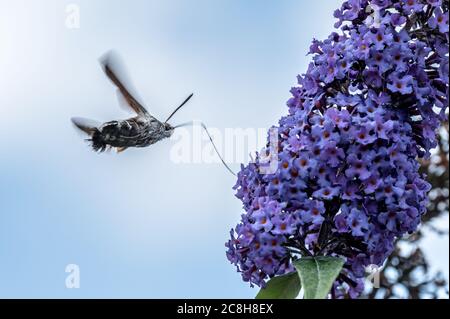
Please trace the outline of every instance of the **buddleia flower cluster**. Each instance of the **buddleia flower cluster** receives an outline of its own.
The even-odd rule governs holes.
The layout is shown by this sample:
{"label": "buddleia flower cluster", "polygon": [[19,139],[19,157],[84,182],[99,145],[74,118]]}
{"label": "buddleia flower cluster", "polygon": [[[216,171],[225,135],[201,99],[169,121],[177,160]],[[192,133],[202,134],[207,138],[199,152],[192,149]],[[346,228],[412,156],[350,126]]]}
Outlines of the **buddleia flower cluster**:
{"label": "buddleia flower cluster", "polygon": [[[310,48],[312,60],[306,73],[298,76],[298,85],[291,90],[292,96],[288,103],[288,114],[281,118],[277,126],[279,142],[276,148],[264,148],[253,163],[241,167],[235,189],[245,211],[240,222],[231,232],[231,239],[226,243],[228,260],[236,266],[245,282],[262,287],[272,277],[294,271],[293,261],[304,256],[337,256],[345,259],[344,268],[334,284],[330,298],[358,297],[364,288],[365,269],[369,265],[382,265],[393,249],[395,239],[417,230],[422,215],[426,213],[427,197],[430,185],[420,173],[418,159],[430,156],[430,150],[436,146],[436,130],[446,117],[449,85],[449,22],[448,2],[439,0],[348,0],[333,14],[337,18],[336,31],[323,41],[314,40]],[[274,174],[261,173],[261,155],[266,156],[275,150],[279,165]]]}

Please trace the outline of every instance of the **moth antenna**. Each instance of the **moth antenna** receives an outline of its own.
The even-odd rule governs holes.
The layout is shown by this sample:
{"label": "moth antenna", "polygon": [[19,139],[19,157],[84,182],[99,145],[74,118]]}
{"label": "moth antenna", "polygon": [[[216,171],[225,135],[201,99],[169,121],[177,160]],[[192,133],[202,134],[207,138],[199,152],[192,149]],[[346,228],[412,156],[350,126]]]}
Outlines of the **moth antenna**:
{"label": "moth antenna", "polygon": [[180,128],[180,127],[193,126],[197,123],[204,129],[209,138],[210,142],[211,142],[216,153],[225,167],[230,173],[236,177],[237,177],[237,174],[228,166],[218,150],[206,126],[203,122],[198,122],[190,121],[173,127],[173,129]]}
{"label": "moth antenna", "polygon": [[181,108],[192,98],[194,94],[192,94],[194,93],[190,94],[182,104],[176,108],[166,120],[164,123],[167,123]]}

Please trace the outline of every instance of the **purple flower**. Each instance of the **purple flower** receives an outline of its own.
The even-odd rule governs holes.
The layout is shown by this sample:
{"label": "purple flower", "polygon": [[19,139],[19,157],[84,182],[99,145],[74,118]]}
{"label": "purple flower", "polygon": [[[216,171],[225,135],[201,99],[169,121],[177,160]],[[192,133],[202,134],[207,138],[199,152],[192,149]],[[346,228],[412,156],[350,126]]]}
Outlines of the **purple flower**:
{"label": "purple flower", "polygon": [[318,201],[314,200],[307,200],[305,205],[305,209],[302,209],[298,211],[299,218],[302,224],[306,224],[321,225],[324,220],[325,208],[323,202]]}
{"label": "purple flower", "polygon": [[374,195],[377,200],[384,199],[385,203],[390,204],[394,202],[397,198],[402,196],[404,191],[399,183],[396,183],[396,181],[393,177],[388,177],[383,180],[383,183],[381,187],[381,190]]}
{"label": "purple flower", "polygon": [[395,71],[399,72],[407,71],[408,67],[406,62],[410,60],[411,56],[410,51],[410,49],[404,46],[400,45],[393,45],[387,52],[387,54],[391,57],[390,61],[395,67]]}
{"label": "purple flower", "polygon": [[428,23],[431,28],[439,28],[440,33],[448,33],[449,31],[449,13],[447,12],[443,13],[441,9],[437,7],[434,11],[434,15],[428,20]]}
{"label": "purple flower", "polygon": [[381,9],[384,8],[385,8],[391,5],[392,4],[391,0],[372,0],[371,4],[376,6]]}
{"label": "purple flower", "polygon": [[381,181],[379,174],[375,172],[369,178],[364,181],[364,187],[363,189],[366,194],[372,194],[378,189],[382,182]]}
{"label": "purple flower", "polygon": [[375,91],[371,90],[369,90],[368,95],[369,99],[370,97],[369,101],[371,101],[377,105],[380,106],[384,106],[390,103],[391,103],[391,97],[387,93],[383,92],[376,93]]}
{"label": "purple flower", "polygon": [[356,40],[353,46],[354,46],[355,50],[354,55],[357,59],[364,60],[369,56],[370,50],[370,44],[368,40],[363,38],[358,35],[354,37],[357,39]]}
{"label": "purple flower", "polygon": [[321,154],[321,159],[332,167],[338,167],[343,159],[345,158],[345,155],[343,150],[337,146],[337,143],[332,141],[333,142],[328,143]]}
{"label": "purple flower", "polygon": [[372,68],[365,69],[363,73],[364,80],[367,85],[373,88],[378,88],[382,86],[383,84],[383,79],[380,75],[380,73],[377,67],[370,67]]}
{"label": "purple flower", "polygon": [[358,178],[362,180],[369,178],[371,174],[368,169],[367,163],[360,159],[354,154],[350,154],[347,158],[348,163],[350,167],[345,171],[347,177],[352,178]]}
{"label": "purple flower", "polygon": [[320,199],[330,200],[331,199],[339,194],[339,187],[325,187],[320,189],[319,189],[313,193],[313,197]]}
{"label": "purple flower", "polygon": [[364,236],[368,228],[368,219],[364,212],[355,208],[353,208],[347,218],[349,227],[350,227],[352,235],[355,236]]}
{"label": "purple flower", "polygon": [[349,113],[346,109],[340,110],[336,108],[328,108],[325,114],[325,119],[331,122],[335,126],[341,129],[349,126],[351,122],[351,117]]}
{"label": "purple flower", "polygon": [[316,79],[311,76],[310,74],[307,74],[303,77],[298,76],[298,82],[303,88],[307,94],[312,95],[317,93],[319,88],[319,86]]}
{"label": "purple flower", "polygon": [[449,83],[449,60],[447,59],[442,61],[440,66],[438,70],[440,78],[442,79],[442,83],[443,81],[447,86]]}
{"label": "purple flower", "polygon": [[294,159],[287,153],[283,153],[279,155],[279,177],[284,180],[289,180],[292,178],[293,174],[292,175],[293,170],[297,170],[294,163]]}
{"label": "purple flower", "polygon": [[399,227],[399,224],[403,222],[405,215],[403,212],[389,211],[390,212],[381,213],[378,218],[378,221],[384,225],[385,225],[387,229],[393,232],[396,232]]}
{"label": "purple flower", "polygon": [[310,47],[309,54],[321,54],[323,53],[321,49],[320,48],[322,44],[322,42],[317,40],[318,39],[313,39],[312,43]]}
{"label": "purple flower", "polygon": [[349,200],[353,201],[354,200],[363,198],[359,194],[359,187],[358,183],[352,182],[347,182],[347,183],[342,195],[342,199]]}
{"label": "purple flower", "polygon": [[412,76],[408,75],[399,77],[394,73],[389,77],[390,81],[387,86],[388,89],[392,92],[397,92],[401,94],[408,94],[412,93],[412,84],[413,80]]}
{"label": "purple flower", "polygon": [[356,141],[361,144],[366,145],[373,143],[376,139],[376,137],[374,129],[370,124],[365,124],[367,125],[362,126],[358,129],[354,131]]}
{"label": "purple flower", "polygon": [[264,211],[260,211],[253,212],[252,216],[255,220],[254,225],[253,223],[252,228],[256,231],[263,230],[267,232],[270,231],[273,227],[273,225],[270,219],[270,216]]}
{"label": "purple flower", "polygon": [[338,73],[338,68],[334,62],[330,62],[332,63],[326,65],[322,65],[322,69],[321,73],[323,78],[323,81],[326,83],[330,83],[334,81]]}
{"label": "purple flower", "polygon": [[438,7],[442,5],[442,0],[427,0],[427,3],[434,7]]}
{"label": "purple flower", "polygon": [[283,188],[283,184],[281,184],[279,178],[277,177],[275,177],[269,181],[267,187],[266,185],[266,189],[267,195],[274,197],[279,196],[277,195],[281,194]]}
{"label": "purple flower", "polygon": [[272,233],[276,235],[293,235],[296,230],[295,224],[291,215],[281,216],[278,215],[271,219],[274,226]]}
{"label": "purple flower", "polygon": [[403,25],[407,21],[406,17],[398,13],[392,13],[394,14],[390,15],[391,22],[393,26],[398,26]]}
{"label": "purple flower", "polygon": [[335,11],[335,17],[339,18],[342,20],[346,20],[351,21],[357,18],[359,14],[359,13],[362,9],[361,4],[361,0],[349,0],[344,4],[346,4],[345,9],[341,11],[341,14],[337,14]]}
{"label": "purple flower", "polygon": [[392,120],[388,120],[386,121],[383,117],[378,115],[379,116],[375,116],[375,129],[377,134],[380,139],[389,140],[389,136],[388,135],[392,130],[394,126],[394,122]]}
{"label": "purple flower", "polygon": [[315,166],[316,164],[316,160],[312,158],[306,153],[302,153],[299,157],[294,160],[294,164],[297,169],[300,176],[304,177],[308,175],[311,168]]}
{"label": "purple flower", "polygon": [[411,11],[415,12],[419,12],[423,10],[424,5],[421,2],[420,4],[420,0],[402,0],[404,1],[403,5],[403,9],[408,12]]}
{"label": "purple flower", "polygon": [[345,233],[349,231],[349,226],[347,221],[346,214],[342,213],[338,214],[337,214],[334,219],[335,225],[336,228],[339,233]]}
{"label": "purple flower", "polygon": [[371,43],[376,50],[382,50],[386,47],[389,47],[392,42],[394,36],[383,27],[378,28],[375,32],[369,32],[367,35],[369,43]]}
{"label": "purple flower", "polygon": [[312,127],[312,136],[316,138],[320,147],[325,147],[330,143],[335,142],[339,142],[340,137],[338,133],[334,131],[334,129],[332,125],[323,125],[317,124]]}
{"label": "purple flower", "polygon": [[385,73],[387,71],[392,67],[390,59],[390,55],[384,53],[379,51],[373,50],[371,53],[371,58],[369,61],[369,66],[374,67],[375,67],[379,70],[379,74]]}

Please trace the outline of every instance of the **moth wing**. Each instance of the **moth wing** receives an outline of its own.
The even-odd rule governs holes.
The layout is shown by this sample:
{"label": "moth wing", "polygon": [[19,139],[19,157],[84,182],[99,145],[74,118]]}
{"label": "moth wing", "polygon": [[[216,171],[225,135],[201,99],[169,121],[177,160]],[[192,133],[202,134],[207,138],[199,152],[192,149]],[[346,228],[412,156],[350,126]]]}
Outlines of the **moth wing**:
{"label": "moth wing", "polygon": [[75,118],[71,118],[71,120],[74,126],[78,129],[87,134],[91,136],[97,131],[100,124],[99,122],[89,119],[78,117],[73,117]]}
{"label": "moth wing", "polygon": [[152,117],[146,110],[146,113],[138,113],[132,108],[131,109],[130,105],[127,100],[119,89],[117,89],[116,92],[117,99],[120,108],[128,112],[137,113],[137,117],[132,117],[135,118],[144,118],[142,117],[148,118],[152,118]]}
{"label": "moth wing", "polygon": [[116,91],[117,98],[120,108],[128,112],[131,110],[134,114],[135,113],[133,109],[132,109],[127,101],[124,96],[118,88]]}
{"label": "moth wing", "polygon": [[122,62],[118,55],[114,52],[110,51],[100,58],[100,62],[103,69],[108,78],[109,78],[118,89],[118,90],[123,97],[123,100],[127,103],[123,103],[122,106],[127,106],[127,109],[130,109],[140,116],[148,116],[149,114],[143,105],[135,98],[131,92],[133,92],[131,84],[126,75],[125,69]]}

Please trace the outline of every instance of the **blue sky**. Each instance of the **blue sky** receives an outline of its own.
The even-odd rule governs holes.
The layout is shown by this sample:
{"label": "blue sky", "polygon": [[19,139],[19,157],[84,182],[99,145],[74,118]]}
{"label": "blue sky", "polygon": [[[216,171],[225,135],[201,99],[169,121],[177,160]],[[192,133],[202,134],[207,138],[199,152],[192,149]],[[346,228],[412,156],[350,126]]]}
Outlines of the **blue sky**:
{"label": "blue sky", "polygon": [[[133,82],[152,114],[162,119],[191,92],[195,93],[194,100],[174,118],[180,122],[198,118],[215,128],[264,128],[274,124],[286,111],[285,102],[298,73],[305,71],[310,58],[305,56],[312,38],[324,38],[331,32],[333,24],[332,13],[341,0],[300,1],[212,0],[128,1],[94,0],[66,1],[54,0],[0,1],[0,143],[0,297],[44,297],[204,298],[254,297],[256,291],[243,282],[225,257],[224,243],[242,213],[241,206],[232,189],[235,179],[218,164],[173,164],[169,157],[172,141],[167,140],[146,149],[130,150],[120,155],[92,153],[70,124],[69,119],[77,115],[107,120],[129,116],[118,107],[114,90],[96,61],[107,50],[116,49],[124,59]],[[448,271],[448,237],[429,251],[436,261],[436,267]],[[67,290],[65,266],[73,263],[79,265],[81,273],[81,288]],[[72,2],[80,7],[80,29],[66,28],[66,6]]]}

